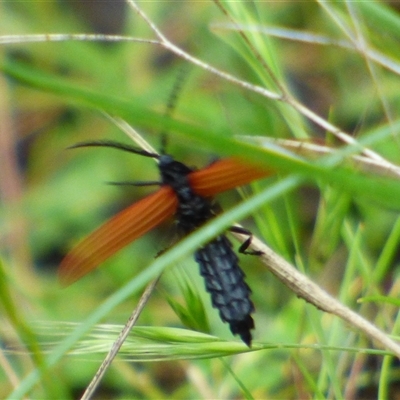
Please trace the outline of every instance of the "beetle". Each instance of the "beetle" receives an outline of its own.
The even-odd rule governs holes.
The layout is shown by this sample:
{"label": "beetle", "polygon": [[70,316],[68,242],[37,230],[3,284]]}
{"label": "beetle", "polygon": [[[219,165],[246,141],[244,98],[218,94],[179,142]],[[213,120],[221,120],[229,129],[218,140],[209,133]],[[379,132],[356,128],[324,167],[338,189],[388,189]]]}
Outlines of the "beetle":
{"label": "beetle", "polygon": [[[78,280],[122,248],[143,235],[173,215],[176,219],[178,232],[183,236],[188,235],[214,217],[219,206],[212,200],[212,196],[270,175],[271,171],[247,164],[238,159],[232,158],[221,159],[200,170],[195,170],[176,160],[170,155],[152,153],[133,146],[113,141],[91,141],[75,144],[70,148],[93,147],[107,147],[125,151],[157,160],[161,181],[130,183],[135,186],[145,186],[156,185],[160,187],[157,191],[123,210],[98,228],[68,253],[61,263],[59,270],[61,284],[68,285]],[[250,331],[255,327],[251,314],[255,309],[250,297],[251,290],[244,280],[244,274],[239,266],[237,257],[226,235],[221,234],[196,250],[194,256],[205,282],[206,290],[210,293],[213,307],[217,308],[222,321],[227,322],[232,333],[238,335],[250,348],[252,337]],[[251,236],[249,232],[241,228],[234,227],[230,230],[250,235],[238,250],[243,253],[258,254],[246,250],[250,244]]]}

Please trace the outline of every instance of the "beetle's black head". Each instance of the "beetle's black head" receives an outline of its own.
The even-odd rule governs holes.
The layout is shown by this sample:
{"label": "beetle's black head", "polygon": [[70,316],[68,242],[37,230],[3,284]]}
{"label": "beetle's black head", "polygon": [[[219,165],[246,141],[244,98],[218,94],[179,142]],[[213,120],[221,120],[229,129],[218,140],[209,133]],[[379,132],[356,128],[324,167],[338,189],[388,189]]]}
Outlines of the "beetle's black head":
{"label": "beetle's black head", "polygon": [[194,170],[181,163],[175,160],[171,155],[164,154],[159,157],[159,169],[161,176],[163,184],[172,186],[174,188],[183,184],[187,184],[186,176]]}

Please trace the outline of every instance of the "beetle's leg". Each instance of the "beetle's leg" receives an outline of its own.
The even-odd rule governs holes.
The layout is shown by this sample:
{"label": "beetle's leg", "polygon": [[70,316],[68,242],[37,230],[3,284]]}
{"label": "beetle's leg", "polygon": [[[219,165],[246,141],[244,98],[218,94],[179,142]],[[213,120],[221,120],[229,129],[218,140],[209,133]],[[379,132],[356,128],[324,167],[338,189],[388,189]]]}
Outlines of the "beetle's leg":
{"label": "beetle's leg", "polygon": [[254,255],[259,256],[263,254],[263,252],[261,251],[257,251],[247,250],[249,247],[251,243],[252,237],[252,233],[248,230],[244,228],[236,226],[229,227],[229,231],[236,233],[238,233],[244,235],[248,235],[248,238],[240,245],[239,250],[238,248],[239,253],[250,255]]}

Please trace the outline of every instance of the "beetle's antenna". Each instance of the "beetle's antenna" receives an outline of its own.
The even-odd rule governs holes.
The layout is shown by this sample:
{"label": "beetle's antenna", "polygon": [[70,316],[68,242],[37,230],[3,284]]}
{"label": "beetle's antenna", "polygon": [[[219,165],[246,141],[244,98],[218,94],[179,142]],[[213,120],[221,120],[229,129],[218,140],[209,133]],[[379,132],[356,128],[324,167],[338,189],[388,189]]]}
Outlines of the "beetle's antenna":
{"label": "beetle's antenna", "polygon": [[114,181],[108,181],[110,182],[105,182],[110,185],[121,186],[133,186],[138,187],[157,186],[161,186],[162,184],[162,182],[158,181],[145,181],[141,182],[127,181],[120,181],[116,182]]}
{"label": "beetle's antenna", "polygon": [[[174,84],[170,93],[166,107],[165,115],[167,121],[171,119],[173,112],[176,108],[179,96],[182,91],[185,81],[188,75],[189,69],[186,63],[179,68],[177,76],[176,76]],[[162,130],[160,134],[161,138],[161,154],[165,154],[166,150],[167,142],[168,122],[166,128]]]}
{"label": "beetle's antenna", "polygon": [[107,147],[129,152],[147,157],[158,159],[160,157],[158,154],[149,152],[137,147],[127,144],[117,142],[108,140],[103,140],[99,141],[93,141],[81,142],[68,147],[68,149],[71,149],[85,147]]}

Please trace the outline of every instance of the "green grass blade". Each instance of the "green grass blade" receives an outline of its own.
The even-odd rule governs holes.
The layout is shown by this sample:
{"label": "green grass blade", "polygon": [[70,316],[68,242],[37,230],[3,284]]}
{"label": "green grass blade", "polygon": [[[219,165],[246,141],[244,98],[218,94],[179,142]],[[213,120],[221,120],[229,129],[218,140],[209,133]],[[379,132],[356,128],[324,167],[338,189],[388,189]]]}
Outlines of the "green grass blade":
{"label": "green grass blade", "polygon": [[211,126],[205,130],[185,122],[168,119],[131,101],[96,92],[74,85],[63,79],[35,70],[31,67],[17,63],[5,63],[0,68],[6,73],[24,84],[57,94],[89,106],[103,109],[112,114],[116,114],[140,126],[148,128],[163,128],[167,122],[168,129],[173,129],[184,137],[199,141],[217,151],[222,151],[226,155],[232,155],[250,159],[255,163],[287,173],[293,172],[304,175],[308,180],[324,182],[326,184],[331,184],[361,200],[375,201],[385,206],[400,209],[400,183],[394,180],[362,175],[351,169],[341,165],[337,165],[329,158],[329,165],[325,165],[324,161],[318,162],[309,162],[286,151],[275,148],[261,149],[255,146],[233,140],[227,137],[226,132],[214,131]]}

